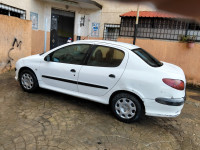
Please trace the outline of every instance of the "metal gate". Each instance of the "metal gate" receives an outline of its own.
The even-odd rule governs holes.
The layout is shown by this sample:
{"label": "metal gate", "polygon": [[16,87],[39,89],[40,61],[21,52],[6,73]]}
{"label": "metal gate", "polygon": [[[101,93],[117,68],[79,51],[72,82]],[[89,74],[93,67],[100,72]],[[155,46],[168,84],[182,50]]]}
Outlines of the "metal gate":
{"label": "metal gate", "polygon": [[51,31],[50,48],[52,49],[56,47],[64,44],[67,43],[68,38],[71,37],[73,40],[74,34],[74,27],[75,13],[73,12],[69,12],[61,10],[53,9],[52,8],[51,23]]}

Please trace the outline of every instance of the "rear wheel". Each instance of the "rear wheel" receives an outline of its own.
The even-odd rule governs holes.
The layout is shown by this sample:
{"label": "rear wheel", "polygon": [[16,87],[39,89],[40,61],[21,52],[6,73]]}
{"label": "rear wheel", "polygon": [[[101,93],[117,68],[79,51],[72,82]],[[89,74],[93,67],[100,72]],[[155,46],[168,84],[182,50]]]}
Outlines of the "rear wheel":
{"label": "rear wheel", "polygon": [[33,92],[37,90],[38,88],[39,87],[37,78],[34,73],[30,70],[24,70],[20,72],[19,80],[20,78],[20,84],[23,90],[29,92]]}
{"label": "rear wheel", "polygon": [[126,93],[118,93],[120,94],[115,95],[112,100],[111,105],[113,113],[114,113],[118,120],[122,121],[123,122],[130,123],[136,121],[141,117],[142,113],[142,107],[138,99],[134,96],[130,94]]}

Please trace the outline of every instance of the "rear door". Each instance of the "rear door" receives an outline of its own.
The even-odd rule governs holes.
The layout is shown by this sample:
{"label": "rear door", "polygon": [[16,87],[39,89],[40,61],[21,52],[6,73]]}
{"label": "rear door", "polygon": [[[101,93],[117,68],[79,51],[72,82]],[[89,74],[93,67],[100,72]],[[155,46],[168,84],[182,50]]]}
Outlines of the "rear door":
{"label": "rear door", "polygon": [[80,93],[82,93],[96,96],[100,96],[105,95],[108,91],[114,87],[114,86],[118,81],[123,73],[127,63],[128,57],[128,52],[119,48],[120,47],[115,47],[108,44],[108,45],[101,46],[103,45],[97,45],[93,47],[93,50],[90,56],[86,65],[82,66],[82,67],[79,73],[78,84],[78,89]]}

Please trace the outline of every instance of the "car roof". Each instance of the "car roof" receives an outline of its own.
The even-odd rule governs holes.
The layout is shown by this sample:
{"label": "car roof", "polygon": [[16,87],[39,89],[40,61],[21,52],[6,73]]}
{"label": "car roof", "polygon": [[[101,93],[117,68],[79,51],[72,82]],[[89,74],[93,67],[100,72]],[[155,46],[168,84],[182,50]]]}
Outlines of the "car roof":
{"label": "car roof", "polygon": [[80,43],[84,43],[97,44],[110,44],[118,46],[124,47],[131,50],[133,49],[140,48],[137,46],[132,44],[120,42],[111,41],[101,40],[78,40],[80,41],[76,41],[72,43],[78,43],[76,44]]}

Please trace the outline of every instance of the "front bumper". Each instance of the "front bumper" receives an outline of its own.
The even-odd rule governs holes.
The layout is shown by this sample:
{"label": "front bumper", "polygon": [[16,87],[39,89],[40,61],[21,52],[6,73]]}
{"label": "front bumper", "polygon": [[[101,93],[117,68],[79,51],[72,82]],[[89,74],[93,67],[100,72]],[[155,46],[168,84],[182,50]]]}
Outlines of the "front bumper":
{"label": "front bumper", "polygon": [[23,63],[22,59],[20,59],[16,62],[15,67],[15,80],[18,80],[18,74],[20,69],[23,65]]}
{"label": "front bumper", "polygon": [[15,80],[18,81],[18,73],[19,71],[16,67],[15,69]]}

